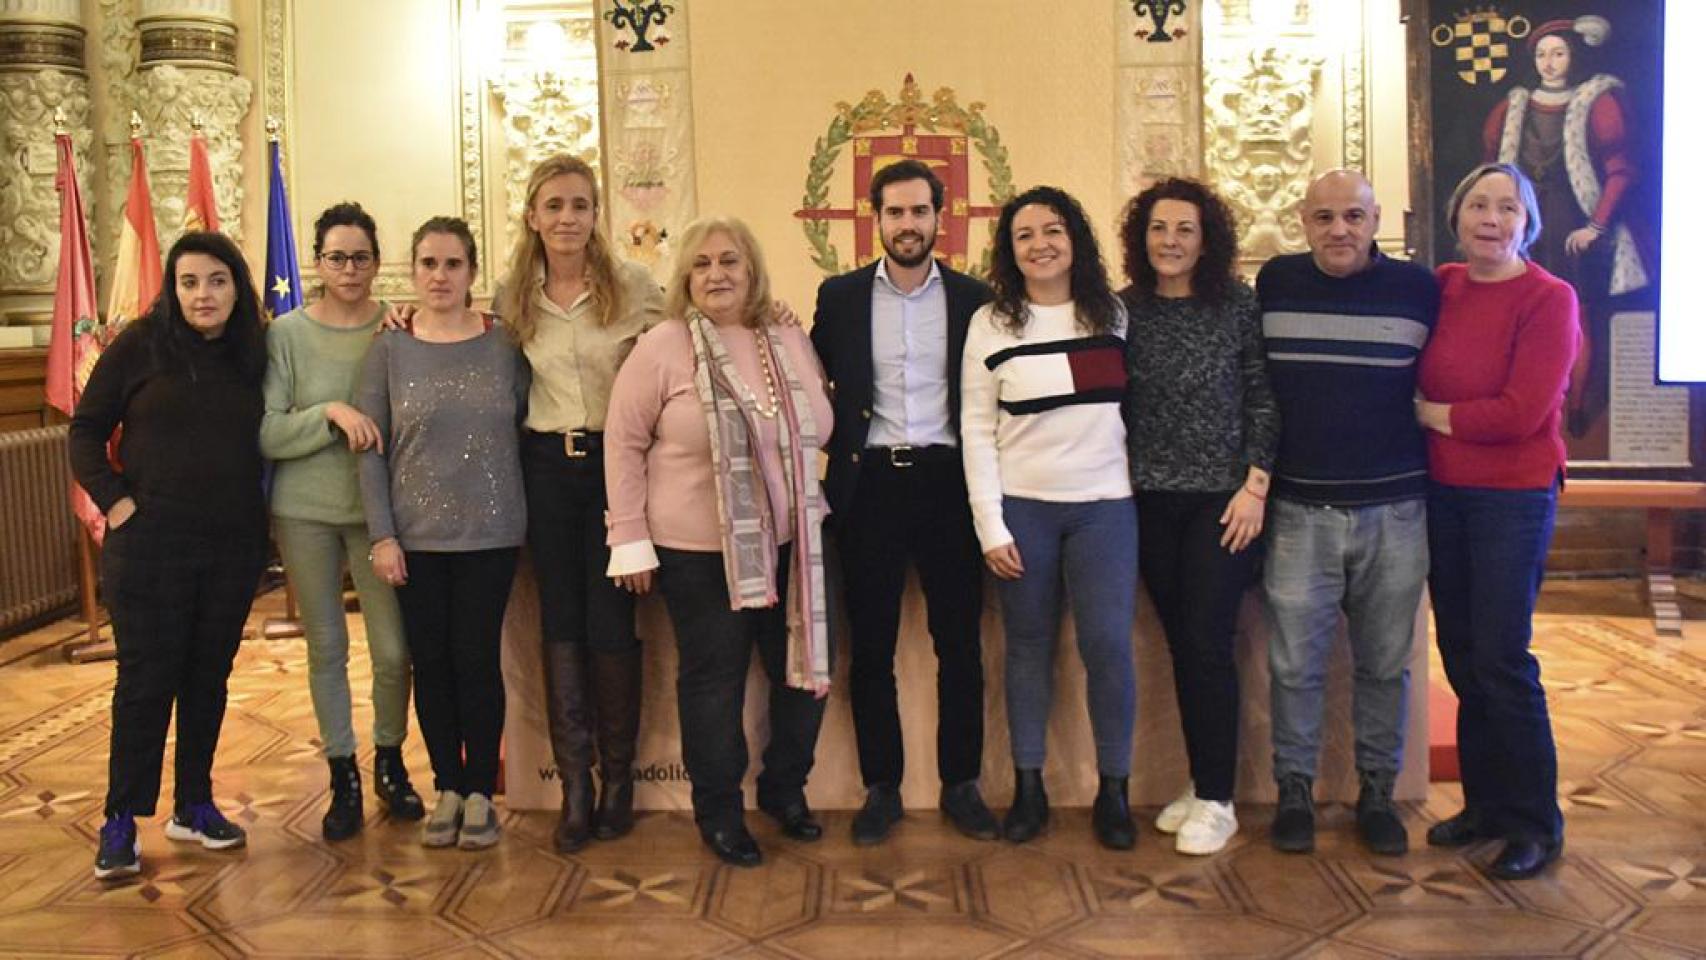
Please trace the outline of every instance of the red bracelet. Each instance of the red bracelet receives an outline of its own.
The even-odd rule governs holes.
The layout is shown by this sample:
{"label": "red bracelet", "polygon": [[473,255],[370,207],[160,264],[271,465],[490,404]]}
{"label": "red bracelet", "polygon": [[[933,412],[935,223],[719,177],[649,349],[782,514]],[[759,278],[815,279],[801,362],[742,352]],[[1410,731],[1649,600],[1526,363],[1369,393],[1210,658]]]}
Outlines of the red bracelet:
{"label": "red bracelet", "polygon": [[1241,487],[1242,491],[1259,500],[1265,502],[1267,498],[1267,494],[1258,493],[1247,486]]}

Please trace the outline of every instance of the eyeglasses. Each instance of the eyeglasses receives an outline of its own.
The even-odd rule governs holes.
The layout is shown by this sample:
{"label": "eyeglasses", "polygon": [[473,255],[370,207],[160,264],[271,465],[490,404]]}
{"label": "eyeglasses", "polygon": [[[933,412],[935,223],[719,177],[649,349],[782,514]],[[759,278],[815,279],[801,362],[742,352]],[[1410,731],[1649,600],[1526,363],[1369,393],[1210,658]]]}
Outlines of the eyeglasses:
{"label": "eyeglasses", "polygon": [[335,271],[341,271],[348,266],[353,266],[358,272],[366,270],[376,262],[373,254],[363,251],[352,254],[347,254],[340,251],[335,251],[330,253],[323,254],[319,258]]}

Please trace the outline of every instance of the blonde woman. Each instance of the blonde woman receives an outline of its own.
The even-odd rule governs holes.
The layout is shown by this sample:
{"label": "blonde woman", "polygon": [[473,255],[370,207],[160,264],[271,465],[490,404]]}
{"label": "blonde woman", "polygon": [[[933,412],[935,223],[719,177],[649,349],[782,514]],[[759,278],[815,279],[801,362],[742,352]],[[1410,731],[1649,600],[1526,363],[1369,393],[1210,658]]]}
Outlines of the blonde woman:
{"label": "blonde woman", "polygon": [[[528,517],[527,540],[539,589],[550,740],[565,796],[553,843],[563,853],[583,848],[593,836],[609,840],[626,834],[633,826],[633,769],[641,701],[641,658],[635,631],[633,597],[604,576],[610,554],[605,544],[604,429],[611,388],[618,370],[640,335],[663,319],[661,290],[644,267],[617,260],[599,222],[599,192],[593,168],[575,156],[559,155],[543,160],[530,175],[522,222],[495,308],[533,369],[521,451]],[[591,770],[596,742],[601,784],[595,813]]]}
{"label": "blonde woman", "polygon": [[749,229],[736,219],[697,222],[686,231],[669,288],[668,321],[643,336],[617,379],[609,409],[607,485],[610,505],[611,578],[635,594],[659,584],[675,628],[680,657],[677,686],[684,760],[691,778],[694,813],[704,841],[721,860],[739,866],[757,866],[763,856],[744,824],[741,783],[749,762],[742,721],[747,669],[755,645],[770,681],[769,739],[758,784],[758,803],[794,840],[815,841],[823,832],[806,805],[805,792],[829,681],[820,535],[823,509],[816,472],[818,450],[832,429],[832,414],[819,366],[807,336],[797,327],[775,322],[762,255]]}

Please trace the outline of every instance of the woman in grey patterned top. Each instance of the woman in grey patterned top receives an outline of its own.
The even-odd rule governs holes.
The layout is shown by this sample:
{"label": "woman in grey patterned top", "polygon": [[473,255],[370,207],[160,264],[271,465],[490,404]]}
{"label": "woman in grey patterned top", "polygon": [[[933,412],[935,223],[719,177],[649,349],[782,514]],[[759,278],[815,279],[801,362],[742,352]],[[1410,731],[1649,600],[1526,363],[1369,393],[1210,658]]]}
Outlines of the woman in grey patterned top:
{"label": "woman in grey patterned top", "polygon": [[416,232],[412,245],[412,277],[421,302],[407,330],[387,330],[370,347],[356,396],[357,406],[376,423],[383,441],[361,454],[360,477],[375,572],[396,587],[414,671],[416,714],[433,768],[437,801],[424,826],[422,842],[428,846],[486,847],[498,841],[498,823],[492,807],[504,714],[504,691],[500,663],[500,630],[526,522],[519,450],[519,426],[526,412],[528,367],[510,338],[485,315],[469,308],[469,293],[477,264],[475,245],[467,224],[456,218],[432,218]]}
{"label": "woman in grey patterned top", "polygon": [[1160,615],[1173,660],[1175,687],[1194,785],[1157,817],[1157,829],[1175,836],[1178,852],[1202,855],[1220,851],[1237,829],[1231,798],[1236,764],[1239,698],[1232,644],[1241,597],[1255,575],[1270,471],[1277,446],[1280,416],[1267,379],[1259,313],[1253,291],[1235,274],[1236,236],[1227,208],[1210,189],[1192,180],[1166,179],[1145,190],[1128,205],[1121,228],[1125,267],[1132,284],[1120,294],[1128,309],[1126,418],[1132,475],[1138,504],[1141,574]]}

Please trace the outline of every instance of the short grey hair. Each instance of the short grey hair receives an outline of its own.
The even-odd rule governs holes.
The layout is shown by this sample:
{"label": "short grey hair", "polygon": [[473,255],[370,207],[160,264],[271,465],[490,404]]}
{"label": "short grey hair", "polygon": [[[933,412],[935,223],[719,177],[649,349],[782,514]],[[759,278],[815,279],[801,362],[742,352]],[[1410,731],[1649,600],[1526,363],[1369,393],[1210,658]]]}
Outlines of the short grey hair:
{"label": "short grey hair", "polygon": [[1514,164],[1498,162],[1488,162],[1475,167],[1459,181],[1451,195],[1446,212],[1448,227],[1454,239],[1461,239],[1458,227],[1459,211],[1465,199],[1476,183],[1494,174],[1503,174],[1509,177],[1515,186],[1526,215],[1524,227],[1517,254],[1524,257],[1541,232],[1542,220],[1536,193],[1530,178]]}

